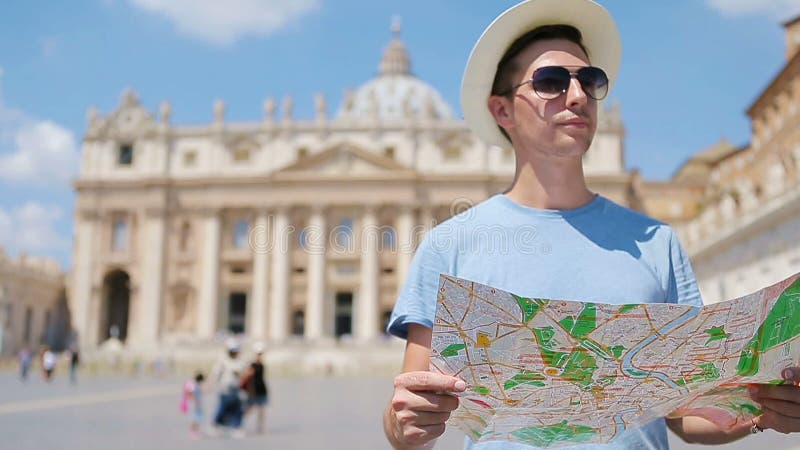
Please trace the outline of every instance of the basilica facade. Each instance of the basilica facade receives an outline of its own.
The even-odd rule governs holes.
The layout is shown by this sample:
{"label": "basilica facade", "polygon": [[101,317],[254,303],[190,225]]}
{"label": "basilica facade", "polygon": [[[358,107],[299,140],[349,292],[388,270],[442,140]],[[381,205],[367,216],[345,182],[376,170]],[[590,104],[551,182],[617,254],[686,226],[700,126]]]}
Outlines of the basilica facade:
{"label": "basilica facade", "polygon": [[[167,349],[209,344],[231,334],[252,342],[316,344],[329,343],[368,347],[386,339],[383,331],[419,239],[432,226],[509,187],[514,171],[514,152],[486,145],[475,138],[434,88],[413,75],[409,54],[396,29],[378,64],[378,75],[344,96],[341,106],[331,109],[322,95],[313,98],[315,114],[311,119],[294,118],[292,97],[264,100],[264,116],[251,123],[228,123],[223,100],[213,104],[214,122],[197,126],[172,124],[170,104],[162,102],[156,114],[142,107],[135,92],[125,91],[116,110],[104,115],[90,109],[76,189],[75,240],[69,299],[72,323],[84,348],[95,348],[114,336],[131,349]],[[743,295],[800,271],[800,131],[797,126],[800,101],[800,18],[786,23],[787,62],[747,111],[753,130],[750,144],[739,147],[723,141],[691,157],[668,181],[648,181],[625,169],[624,130],[618,106],[601,107],[597,135],[583,162],[591,190],[673,225],[692,259],[706,304]]]}

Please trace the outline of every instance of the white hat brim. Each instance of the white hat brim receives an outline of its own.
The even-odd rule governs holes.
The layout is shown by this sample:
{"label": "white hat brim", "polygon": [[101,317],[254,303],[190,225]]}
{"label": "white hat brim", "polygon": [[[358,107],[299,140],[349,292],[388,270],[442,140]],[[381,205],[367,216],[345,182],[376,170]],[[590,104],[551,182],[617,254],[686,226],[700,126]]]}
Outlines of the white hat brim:
{"label": "white hat brim", "polygon": [[610,91],[617,76],[621,59],[621,46],[619,32],[613,19],[605,8],[590,0],[528,0],[510,8],[495,19],[487,28],[474,46],[466,66],[461,87],[461,99],[464,118],[469,128],[487,144],[510,148],[511,143],[500,131],[496,122],[488,108],[488,103],[498,63],[513,42],[526,33],[540,26],[560,24],[571,25],[580,31],[592,65],[602,68],[608,74]]}

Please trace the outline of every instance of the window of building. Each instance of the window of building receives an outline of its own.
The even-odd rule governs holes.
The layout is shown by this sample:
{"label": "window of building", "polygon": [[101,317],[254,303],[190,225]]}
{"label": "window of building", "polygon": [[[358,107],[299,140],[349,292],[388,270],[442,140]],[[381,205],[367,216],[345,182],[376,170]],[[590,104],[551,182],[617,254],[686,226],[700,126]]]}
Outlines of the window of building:
{"label": "window of building", "polygon": [[196,151],[186,151],[183,155],[183,166],[186,167],[195,167],[196,165],[197,155]]}
{"label": "window of building", "polygon": [[249,232],[249,221],[242,219],[236,222],[234,228],[233,244],[237,248],[245,248],[248,246]]}
{"label": "window of building", "polygon": [[381,227],[382,246],[382,250],[387,251],[395,250],[396,240],[395,228],[386,226],[388,227]]}
{"label": "window of building", "polygon": [[307,147],[302,147],[297,150],[297,158],[298,160],[302,160],[309,156],[309,151]]}
{"label": "window of building", "polygon": [[444,154],[443,152],[444,158],[445,160],[449,160],[451,161],[460,159],[461,155],[461,149],[458,147],[452,146],[444,149]]}
{"label": "window of building", "polygon": [[353,219],[346,218],[341,220],[336,228],[335,233],[335,243],[339,248],[344,249],[350,249],[353,244]]}
{"label": "window of building", "polygon": [[357,269],[356,265],[349,263],[340,263],[336,265],[336,273],[342,275],[351,275],[355,273]]}
{"label": "window of building", "polygon": [[128,224],[125,218],[121,217],[113,219],[112,230],[112,251],[125,251],[128,247]]}
{"label": "window of building", "polygon": [[391,147],[386,147],[384,150],[384,156],[388,158],[393,159],[395,158],[395,147],[393,147],[389,146]]}
{"label": "window of building", "polygon": [[302,310],[298,310],[293,313],[292,318],[292,334],[295,336],[303,336],[304,332],[304,313]]}
{"label": "window of building", "polygon": [[118,157],[117,162],[119,166],[131,166],[133,163],[133,145],[128,143],[124,144],[121,144],[118,149]]}
{"label": "window of building", "polygon": [[309,238],[308,236],[308,232],[306,228],[301,228],[297,234],[297,243],[298,247],[304,250],[308,249],[308,243]]}
{"label": "window of building", "polygon": [[249,161],[250,159],[251,154],[250,150],[246,149],[236,149],[238,150],[234,151],[233,158],[234,162],[240,163]]}
{"label": "window of building", "polygon": [[228,322],[227,331],[233,334],[241,334],[245,332],[246,322],[247,296],[245,293],[234,292],[229,295],[228,312]]}

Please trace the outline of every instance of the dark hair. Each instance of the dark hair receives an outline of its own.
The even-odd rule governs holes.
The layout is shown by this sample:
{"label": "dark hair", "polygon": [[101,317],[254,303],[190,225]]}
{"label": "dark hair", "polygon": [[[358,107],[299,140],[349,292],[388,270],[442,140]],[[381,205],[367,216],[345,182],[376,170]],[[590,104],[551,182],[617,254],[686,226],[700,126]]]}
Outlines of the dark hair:
{"label": "dark hair", "polygon": [[200,382],[204,381],[205,378],[203,374],[199,372],[195,374],[195,381],[199,383]]}
{"label": "dark hair", "polygon": [[[561,39],[576,43],[587,56],[589,55],[582,41],[582,33],[572,25],[557,24],[555,25],[544,25],[527,32],[515,40],[509,47],[498,63],[491,91],[492,96],[499,95],[510,96],[514,74],[520,69],[516,60],[517,56],[535,42],[547,40]],[[510,138],[504,129],[500,126],[500,130],[506,138],[510,140]]]}

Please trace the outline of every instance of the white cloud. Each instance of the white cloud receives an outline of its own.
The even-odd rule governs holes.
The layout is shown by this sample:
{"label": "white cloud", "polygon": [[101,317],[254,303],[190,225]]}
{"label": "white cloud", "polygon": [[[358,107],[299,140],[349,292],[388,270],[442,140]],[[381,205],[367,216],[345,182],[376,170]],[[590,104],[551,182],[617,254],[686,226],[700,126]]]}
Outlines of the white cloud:
{"label": "white cloud", "polygon": [[247,35],[265,36],[282,28],[291,21],[319,8],[322,0],[139,0],[128,0],[131,4],[148,12],[164,16],[174,23],[180,33],[217,45],[229,45]]}
{"label": "white cloud", "polygon": [[[14,134],[14,149],[10,152],[0,152],[0,180],[10,182],[38,185],[59,185],[63,188],[78,172],[78,151],[73,133],[69,130],[51,121],[27,121],[20,127],[12,126],[4,131],[2,135]],[[5,129],[4,123],[0,123],[0,129]]]}
{"label": "white cloud", "polygon": [[64,229],[64,214],[61,207],[32,200],[28,187],[34,186],[47,188],[37,194],[47,196],[62,196],[72,189],[65,183],[77,174],[79,159],[77,144],[71,131],[49,120],[40,120],[22,111],[4,106],[2,95],[2,68],[0,68],[0,198],[5,204],[18,205],[0,209],[0,244],[11,254],[28,253],[58,257],[62,264],[69,260],[70,236]]}
{"label": "white cloud", "polygon": [[69,241],[56,231],[57,222],[62,218],[63,214],[62,210],[55,206],[45,205],[30,201],[10,211],[6,211],[0,208],[0,244],[12,254],[23,252],[55,254],[69,248]]}
{"label": "white cloud", "polygon": [[790,19],[800,13],[800,0],[707,0],[709,6],[724,15],[728,16],[732,16],[754,14],[764,14],[781,21]]}
{"label": "white cloud", "polygon": [[5,182],[62,188],[77,174],[79,166],[79,152],[74,134],[66,128],[51,121],[37,119],[21,111],[5,107],[0,90],[0,182]]}

